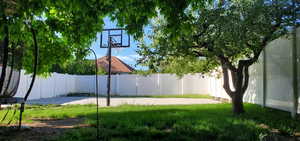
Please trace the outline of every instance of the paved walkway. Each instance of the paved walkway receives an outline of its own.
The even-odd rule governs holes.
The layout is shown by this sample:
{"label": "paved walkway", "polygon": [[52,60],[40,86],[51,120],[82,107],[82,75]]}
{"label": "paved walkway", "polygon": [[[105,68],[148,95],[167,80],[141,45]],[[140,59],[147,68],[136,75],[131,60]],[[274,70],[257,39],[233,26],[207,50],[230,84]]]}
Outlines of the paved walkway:
{"label": "paved walkway", "polygon": [[[199,104],[208,104],[221,103],[218,101],[216,101],[212,99],[189,98],[111,98],[111,106],[117,106],[125,104],[136,105],[180,105]],[[26,102],[29,104],[58,104],[62,105],[75,104],[96,104],[96,98],[92,97],[58,97],[54,98],[47,98],[35,100],[30,100]],[[101,97],[100,99],[99,97],[99,105],[102,106],[106,106],[106,98]]]}

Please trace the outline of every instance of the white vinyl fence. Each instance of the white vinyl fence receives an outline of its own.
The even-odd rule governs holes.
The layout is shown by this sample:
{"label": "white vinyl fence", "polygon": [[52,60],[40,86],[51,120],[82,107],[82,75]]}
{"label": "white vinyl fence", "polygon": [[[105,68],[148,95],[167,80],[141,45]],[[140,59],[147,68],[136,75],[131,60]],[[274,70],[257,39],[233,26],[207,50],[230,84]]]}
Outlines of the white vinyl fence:
{"label": "white vinyl fence", "polygon": [[[124,74],[122,75],[113,75],[111,81],[111,93],[117,95],[126,95],[135,96],[144,95],[148,95],[179,94],[209,94],[210,90],[209,89],[209,82],[208,84],[210,78],[199,74],[190,75],[186,75],[180,79],[178,76],[169,74],[155,74],[147,76],[137,75],[128,75]],[[76,76],[77,80],[76,81],[77,84],[76,91],[80,93],[95,93],[95,86],[94,84],[95,80],[95,76]],[[107,76],[100,76],[100,94],[105,94],[107,90]]]}
{"label": "white vinyl fence", "polygon": [[[198,74],[190,75],[186,75],[181,78],[175,75],[167,74],[155,74],[147,76],[123,74],[124,75],[113,75],[111,81],[111,93],[114,95],[126,95],[131,96],[152,95],[156,95],[173,94],[177,95],[188,94],[210,94],[210,89],[209,82],[211,78]],[[32,91],[28,99],[37,99],[42,98],[55,97],[68,94],[69,93],[95,93],[95,76],[91,75],[73,75],[61,74],[53,73],[51,76],[46,78],[38,77],[37,78]],[[25,75],[22,72],[18,93],[17,91],[17,96],[23,96],[26,92],[29,86],[31,79],[30,75]],[[103,95],[107,93],[107,76],[100,75],[99,78],[99,93]]]}
{"label": "white vinyl fence", "polygon": [[[37,77],[34,84],[33,88],[30,94],[29,99],[36,99],[54,97],[67,94],[70,93],[75,93],[76,91],[76,76],[72,75],[53,73],[51,76],[46,78],[42,77]],[[31,75],[25,75],[23,70],[21,74],[20,82],[16,97],[24,97],[29,87],[31,80]]]}

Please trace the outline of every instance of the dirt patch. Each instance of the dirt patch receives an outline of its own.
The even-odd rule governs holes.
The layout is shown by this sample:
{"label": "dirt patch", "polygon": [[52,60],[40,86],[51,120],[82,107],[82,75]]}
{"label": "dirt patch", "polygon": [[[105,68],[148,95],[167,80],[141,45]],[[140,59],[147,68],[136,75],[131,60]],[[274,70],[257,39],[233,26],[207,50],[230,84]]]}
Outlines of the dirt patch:
{"label": "dirt patch", "polygon": [[24,123],[23,126],[24,126],[21,130],[17,130],[16,125],[6,126],[8,125],[0,125],[0,141],[38,141],[49,140],[54,137],[56,137],[60,135],[67,130],[69,130],[76,127],[86,127],[90,125],[84,124],[83,123],[84,119],[82,118],[70,118],[68,119],[60,119],[62,120],[54,119],[33,119],[34,122],[30,123]]}
{"label": "dirt patch", "polygon": [[25,126],[34,127],[42,127],[59,128],[63,129],[66,128],[72,128],[80,126],[89,126],[84,124],[83,123],[84,119],[82,118],[70,118],[66,119],[59,119],[61,120],[55,119],[31,119],[36,122],[24,124]]}
{"label": "dirt patch", "polygon": [[281,135],[280,131],[277,129],[271,128],[267,125],[263,124],[261,124],[258,126],[265,129],[269,129],[271,133],[270,135],[266,136],[261,140],[264,141],[300,141],[300,133],[296,132],[298,133],[296,133],[292,136],[285,136]]}

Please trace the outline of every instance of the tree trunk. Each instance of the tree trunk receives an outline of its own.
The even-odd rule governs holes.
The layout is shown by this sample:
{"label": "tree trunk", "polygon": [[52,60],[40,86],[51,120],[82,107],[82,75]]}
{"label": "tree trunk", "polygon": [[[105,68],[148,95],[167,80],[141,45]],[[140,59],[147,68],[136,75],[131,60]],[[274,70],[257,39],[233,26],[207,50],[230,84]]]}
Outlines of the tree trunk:
{"label": "tree trunk", "polygon": [[[242,63],[240,63],[237,68],[230,67],[232,68],[230,70],[226,64],[222,64],[222,68],[223,72],[224,83],[223,87],[228,95],[231,97],[232,101],[232,107],[233,113],[237,115],[245,112],[243,105],[243,97],[246,90],[248,86],[249,79],[249,75],[248,68],[249,66]],[[230,81],[229,77],[232,77],[231,78],[232,82],[231,81],[233,89],[230,86]],[[232,76],[230,76],[229,75],[229,70],[231,75]]]}
{"label": "tree trunk", "polygon": [[245,94],[237,94],[233,97],[232,98],[232,106],[233,110],[232,108],[234,114],[238,115],[244,113],[245,111],[244,112],[243,99],[243,95]]}
{"label": "tree trunk", "polygon": [[1,59],[2,59],[0,63],[2,64],[2,71],[0,75],[0,95],[3,91],[4,83],[5,79],[6,71],[5,71],[7,66],[8,58],[8,54],[9,38],[9,34],[7,25],[4,25],[4,30],[5,36],[2,42],[2,47],[1,51],[3,51],[3,52],[2,56],[3,55]]}

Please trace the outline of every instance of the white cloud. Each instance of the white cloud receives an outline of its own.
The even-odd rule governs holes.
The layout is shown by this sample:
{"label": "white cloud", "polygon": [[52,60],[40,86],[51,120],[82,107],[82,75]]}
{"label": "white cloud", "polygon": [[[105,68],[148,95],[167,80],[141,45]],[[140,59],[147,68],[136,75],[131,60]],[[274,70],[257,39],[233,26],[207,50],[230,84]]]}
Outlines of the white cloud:
{"label": "white cloud", "polygon": [[135,59],[136,60],[140,58],[141,56],[137,54],[132,54],[134,55],[128,55],[131,57]]}
{"label": "white cloud", "polygon": [[132,57],[128,56],[115,56],[125,62],[134,62],[135,61]]}
{"label": "white cloud", "polygon": [[140,56],[136,54],[131,54],[133,55],[123,56],[115,56],[125,62],[135,63],[140,57]]}

